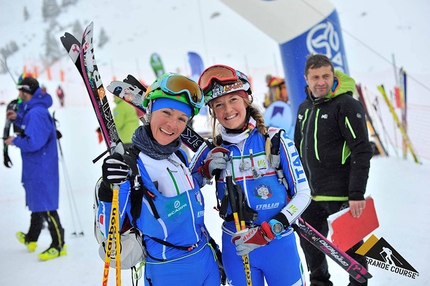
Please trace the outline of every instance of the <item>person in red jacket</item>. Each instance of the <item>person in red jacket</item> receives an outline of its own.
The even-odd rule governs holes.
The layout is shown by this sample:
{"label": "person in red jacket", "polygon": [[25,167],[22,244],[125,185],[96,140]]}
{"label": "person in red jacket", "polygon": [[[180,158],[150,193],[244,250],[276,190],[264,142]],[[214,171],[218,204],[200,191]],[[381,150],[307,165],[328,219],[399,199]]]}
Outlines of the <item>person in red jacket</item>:
{"label": "person in red jacket", "polygon": [[65,95],[63,90],[60,85],[59,85],[56,92],[59,99],[60,103],[63,108],[64,105],[64,99]]}

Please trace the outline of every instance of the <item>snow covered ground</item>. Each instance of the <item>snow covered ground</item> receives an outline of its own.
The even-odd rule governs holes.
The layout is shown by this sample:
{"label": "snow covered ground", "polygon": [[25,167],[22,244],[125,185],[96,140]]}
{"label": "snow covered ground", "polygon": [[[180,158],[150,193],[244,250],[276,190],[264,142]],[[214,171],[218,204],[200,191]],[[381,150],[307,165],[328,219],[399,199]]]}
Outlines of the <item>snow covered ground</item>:
{"label": "snow covered ground", "polygon": [[[104,150],[105,146],[98,143],[95,131],[97,123],[91,107],[72,107],[56,108],[56,116],[60,122],[60,129],[64,136],[61,140],[64,163],[60,163],[61,189],[59,214],[66,231],[66,243],[68,247],[68,255],[51,261],[43,262],[38,261],[37,254],[45,250],[50,245],[50,237],[47,230],[43,230],[35,253],[28,253],[25,247],[16,240],[15,235],[17,231],[28,231],[30,213],[25,206],[24,190],[20,184],[21,166],[21,159],[17,148],[11,146],[9,154],[14,164],[12,168],[0,167],[0,238],[1,244],[0,248],[1,266],[0,285],[75,285],[100,285],[102,280],[103,262],[98,255],[98,246],[93,234],[93,201],[94,185],[101,172],[101,160],[94,165],[91,161]],[[383,237],[419,272],[419,276],[414,280],[371,266],[369,270],[373,277],[368,285],[425,285],[430,283],[430,260],[430,249],[427,244],[430,227],[428,220],[430,216],[428,188],[429,184],[430,162],[424,162],[421,166],[410,160],[405,161],[394,157],[385,158],[375,157],[372,161],[368,192],[374,199],[381,226],[372,233],[379,238]],[[204,188],[206,204],[206,222],[213,236],[220,242],[220,220],[212,207],[215,206],[213,186]],[[347,275],[340,267],[330,262],[330,268],[335,285],[346,285]],[[122,272],[123,285],[131,285],[130,270]],[[68,189],[65,184],[64,169],[66,169],[73,188]],[[115,276],[112,268],[109,285],[114,285]],[[0,105],[0,114],[5,114],[5,107]],[[85,235],[73,236],[72,232],[81,232]],[[4,118],[0,116],[0,126],[4,126]],[[72,204],[76,204],[78,211],[73,211]]]}

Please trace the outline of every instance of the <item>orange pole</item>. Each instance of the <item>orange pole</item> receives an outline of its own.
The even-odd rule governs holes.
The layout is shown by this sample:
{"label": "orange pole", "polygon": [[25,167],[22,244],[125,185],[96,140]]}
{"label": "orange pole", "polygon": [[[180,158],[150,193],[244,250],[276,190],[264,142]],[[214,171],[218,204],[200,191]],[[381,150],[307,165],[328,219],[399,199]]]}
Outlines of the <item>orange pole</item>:
{"label": "orange pole", "polygon": [[49,66],[47,69],[47,76],[48,80],[52,80],[51,72]]}

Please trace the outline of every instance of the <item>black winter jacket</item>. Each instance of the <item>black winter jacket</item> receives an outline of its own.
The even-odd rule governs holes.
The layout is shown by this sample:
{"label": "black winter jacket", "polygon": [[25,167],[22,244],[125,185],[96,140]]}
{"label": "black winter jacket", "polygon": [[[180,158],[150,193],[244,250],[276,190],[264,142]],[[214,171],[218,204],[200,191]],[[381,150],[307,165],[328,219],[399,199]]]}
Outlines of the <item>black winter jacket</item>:
{"label": "black winter jacket", "polygon": [[369,142],[364,110],[362,104],[352,97],[355,86],[355,80],[336,70],[334,91],[329,93],[323,100],[316,100],[310,95],[310,91],[306,87],[307,97],[299,107],[294,137],[295,144],[300,153],[302,161],[311,189],[311,194],[314,200],[363,200],[366,187],[372,154],[372,148]]}

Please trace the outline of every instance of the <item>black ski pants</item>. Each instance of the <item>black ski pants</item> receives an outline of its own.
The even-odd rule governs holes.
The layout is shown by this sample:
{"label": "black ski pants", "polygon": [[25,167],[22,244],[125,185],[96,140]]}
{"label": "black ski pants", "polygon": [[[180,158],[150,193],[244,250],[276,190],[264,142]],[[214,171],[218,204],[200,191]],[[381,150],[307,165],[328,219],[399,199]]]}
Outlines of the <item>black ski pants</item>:
{"label": "black ski pants", "polygon": [[30,226],[27,234],[26,235],[26,242],[35,242],[37,241],[42,230],[44,221],[46,221],[48,225],[48,229],[52,238],[52,242],[50,247],[54,247],[58,249],[61,249],[65,243],[64,238],[64,230],[61,224],[57,211],[48,211],[46,212],[32,212],[31,217]]}
{"label": "black ski pants", "polygon": [[[326,255],[300,236],[300,243],[305,255],[307,266],[310,273],[310,279],[311,285],[332,286],[333,284],[330,280],[330,276],[327,262]],[[329,229],[327,220],[328,216],[339,211],[340,210],[348,207],[348,202],[340,202],[334,201],[326,202],[317,202],[312,200],[310,204],[304,212],[301,217],[319,232],[326,237],[327,237]],[[367,261],[365,257],[354,253],[363,244],[362,240],[345,252],[367,269]],[[350,277],[349,278],[351,286],[367,286],[367,282],[363,283],[359,283],[354,278]]]}

